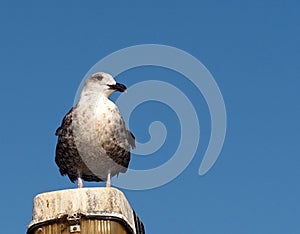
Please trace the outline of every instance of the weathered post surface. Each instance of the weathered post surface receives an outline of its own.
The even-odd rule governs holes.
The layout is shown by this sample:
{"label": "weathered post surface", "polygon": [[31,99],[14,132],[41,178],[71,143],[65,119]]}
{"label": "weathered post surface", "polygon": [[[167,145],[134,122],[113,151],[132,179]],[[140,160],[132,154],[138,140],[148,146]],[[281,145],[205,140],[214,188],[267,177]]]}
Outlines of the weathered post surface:
{"label": "weathered post surface", "polygon": [[73,233],[92,234],[143,234],[145,233],[143,224],[133,210],[124,195],[120,190],[113,188],[83,188],[79,189],[73,189],[49,192],[37,195],[34,200],[32,220],[28,226],[27,234],[69,234]]}

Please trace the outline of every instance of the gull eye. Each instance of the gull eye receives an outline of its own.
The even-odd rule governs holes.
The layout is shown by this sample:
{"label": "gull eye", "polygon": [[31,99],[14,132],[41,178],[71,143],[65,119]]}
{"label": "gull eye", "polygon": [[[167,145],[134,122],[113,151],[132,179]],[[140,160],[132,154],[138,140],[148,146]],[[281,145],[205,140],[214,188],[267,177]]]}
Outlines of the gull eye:
{"label": "gull eye", "polygon": [[96,78],[97,80],[101,81],[103,78],[103,76],[101,75],[97,75]]}
{"label": "gull eye", "polygon": [[101,81],[103,79],[103,75],[101,74],[94,74],[92,77],[93,80],[96,80]]}

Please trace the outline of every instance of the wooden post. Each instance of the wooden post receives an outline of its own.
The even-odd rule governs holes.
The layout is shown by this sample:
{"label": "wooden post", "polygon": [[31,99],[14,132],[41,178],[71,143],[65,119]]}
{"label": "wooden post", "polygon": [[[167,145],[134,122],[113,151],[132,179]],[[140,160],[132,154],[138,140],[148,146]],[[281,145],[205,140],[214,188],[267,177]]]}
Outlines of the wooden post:
{"label": "wooden post", "polygon": [[70,234],[74,233],[91,234],[143,234],[145,233],[143,224],[130,206],[124,195],[120,190],[113,188],[82,188],[80,189],[73,189],[50,192],[37,195],[34,200],[33,215],[32,220],[28,227],[27,234]]}

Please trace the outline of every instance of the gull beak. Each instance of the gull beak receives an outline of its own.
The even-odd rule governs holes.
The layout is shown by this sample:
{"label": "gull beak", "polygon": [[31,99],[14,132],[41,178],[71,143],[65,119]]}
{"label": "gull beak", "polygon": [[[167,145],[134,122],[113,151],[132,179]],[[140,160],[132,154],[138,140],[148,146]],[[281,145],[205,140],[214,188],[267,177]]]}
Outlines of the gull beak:
{"label": "gull beak", "polygon": [[108,85],[110,89],[121,92],[126,92],[127,89],[125,85],[118,83],[117,83],[113,85]]}

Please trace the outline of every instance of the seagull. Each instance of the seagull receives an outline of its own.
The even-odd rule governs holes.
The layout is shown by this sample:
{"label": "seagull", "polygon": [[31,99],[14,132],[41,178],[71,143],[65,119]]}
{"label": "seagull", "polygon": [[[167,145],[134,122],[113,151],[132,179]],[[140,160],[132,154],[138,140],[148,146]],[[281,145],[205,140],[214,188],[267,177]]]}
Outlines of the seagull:
{"label": "seagull", "polygon": [[127,128],[118,108],[109,98],[114,91],[126,92],[126,86],[116,82],[111,75],[103,72],[97,72],[88,77],[83,86],[78,103],[65,115],[62,121],[61,126],[57,129],[55,134],[58,138],[56,149],[55,161],[59,169],[61,175],[67,175],[72,183],[78,182],[78,188],[83,188],[83,181],[106,181],[106,187],[110,187],[110,183],[111,177],[127,171],[130,159],[130,149],[135,147],[135,137]]}

